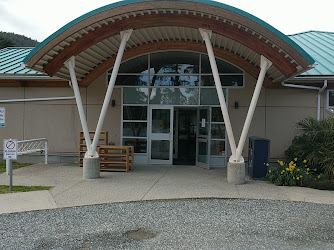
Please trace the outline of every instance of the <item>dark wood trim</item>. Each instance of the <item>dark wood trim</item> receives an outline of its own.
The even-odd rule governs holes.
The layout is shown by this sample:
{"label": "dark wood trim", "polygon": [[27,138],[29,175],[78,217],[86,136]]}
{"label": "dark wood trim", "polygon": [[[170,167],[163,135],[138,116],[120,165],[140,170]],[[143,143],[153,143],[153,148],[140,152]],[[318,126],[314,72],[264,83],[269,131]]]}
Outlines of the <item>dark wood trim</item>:
{"label": "dark wood trim", "polygon": [[[180,41],[166,41],[162,42],[158,42],[137,47],[133,48],[125,51],[122,60],[124,61],[137,56],[148,53],[156,51],[173,50],[185,50],[206,53],[206,48],[204,44],[200,43]],[[234,54],[227,51],[219,49],[214,47],[213,49],[216,56],[232,63],[246,71],[249,74],[256,79],[257,79],[259,73],[259,69]],[[81,81],[80,86],[85,87],[89,86],[93,81],[112,67],[113,67],[116,58],[115,56],[101,64],[92,71]],[[273,85],[272,81],[266,77],[264,81],[264,86],[269,87]]]}
{"label": "dark wood trim", "polygon": [[0,87],[69,87],[69,82],[64,80],[57,81],[53,80],[34,80],[14,79],[10,79],[8,80],[4,79],[0,79]]}
{"label": "dark wood trim", "polygon": [[268,58],[279,71],[287,77],[291,76],[296,70],[296,69],[284,56],[267,44],[246,31],[220,21],[215,20],[204,17],[193,16],[177,14],[157,14],[155,15],[149,15],[139,16],[122,20],[102,27],[91,32],[76,41],[72,43],[47,63],[44,69],[46,73],[52,76],[56,74],[67,60],[72,56],[79,55],[81,52],[95,44],[107,38],[119,34],[122,30],[154,27],[165,26],[176,26],[194,28],[203,28],[212,30],[213,32],[229,38],[238,42],[244,45],[259,54],[263,55]]}

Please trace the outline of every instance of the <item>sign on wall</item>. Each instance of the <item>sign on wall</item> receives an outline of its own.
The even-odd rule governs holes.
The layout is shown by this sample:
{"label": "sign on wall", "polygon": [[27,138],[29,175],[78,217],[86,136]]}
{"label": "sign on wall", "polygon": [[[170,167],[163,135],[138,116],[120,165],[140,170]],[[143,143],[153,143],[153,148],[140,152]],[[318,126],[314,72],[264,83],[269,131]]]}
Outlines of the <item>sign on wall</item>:
{"label": "sign on wall", "polygon": [[4,139],[3,150],[3,159],[6,159],[17,160],[17,140],[15,139]]}
{"label": "sign on wall", "polygon": [[4,107],[0,107],[0,127],[5,127],[5,108]]}

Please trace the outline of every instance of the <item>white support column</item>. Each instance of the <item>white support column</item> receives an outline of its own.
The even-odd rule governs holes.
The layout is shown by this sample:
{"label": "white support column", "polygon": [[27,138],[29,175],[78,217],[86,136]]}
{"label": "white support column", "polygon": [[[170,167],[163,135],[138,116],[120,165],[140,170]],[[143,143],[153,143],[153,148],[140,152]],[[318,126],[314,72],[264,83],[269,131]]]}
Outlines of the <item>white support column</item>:
{"label": "white support column", "polygon": [[114,65],[109,83],[107,91],[105,97],[103,105],[98,122],[93,141],[91,147],[91,152],[95,152],[96,150],[103,124],[107,111],[108,107],[112,94],[116,79],[119,69],[126,44],[133,30],[131,28],[130,30],[122,31],[121,34],[121,38],[122,38],[119,49]]}
{"label": "white support column", "polygon": [[231,149],[232,154],[229,159],[227,170],[227,179],[228,183],[241,184],[245,183],[245,165],[244,160],[241,154],[243,150],[245,142],[255,110],[256,106],[261,90],[263,82],[266,72],[272,64],[268,59],[261,55],[261,69],[254,92],[248,112],[244,125],[240,139],[237,148],[235,141],[230,120],[224,96],[216,63],[210,38],[212,32],[208,30],[203,29],[199,29],[202,37],[206,45],[207,50],[213,75],[219,99],[227,133]]}
{"label": "white support column", "polygon": [[45,157],[45,164],[48,164],[48,141],[46,140],[44,145],[45,149],[45,153],[44,151]]}
{"label": "white support column", "polygon": [[270,67],[272,64],[272,62],[268,60],[268,59],[261,55],[261,61],[260,66],[261,68],[259,76],[256,85],[250,105],[244,125],[240,138],[236,152],[236,156],[235,161],[238,162],[243,162],[242,152],[243,150],[246,139],[255,110],[257,103],[261,90],[265,75],[267,71]]}
{"label": "white support column", "polygon": [[211,67],[214,79],[217,92],[221,108],[227,133],[230,146],[231,150],[233,156],[236,155],[236,145],[234,137],[230,120],[223,91],[221,83],[217,66],[210,38],[212,33],[212,31],[199,28],[199,31],[206,45],[207,50]]}
{"label": "white support column", "polygon": [[79,89],[78,85],[74,68],[75,66],[75,58],[73,55],[69,60],[65,62],[65,66],[68,68],[70,73],[72,86],[74,92],[78,110],[81,123],[86,143],[88,154],[91,155],[90,148],[91,150],[91,141],[87,124],[87,122],[83,106]]}

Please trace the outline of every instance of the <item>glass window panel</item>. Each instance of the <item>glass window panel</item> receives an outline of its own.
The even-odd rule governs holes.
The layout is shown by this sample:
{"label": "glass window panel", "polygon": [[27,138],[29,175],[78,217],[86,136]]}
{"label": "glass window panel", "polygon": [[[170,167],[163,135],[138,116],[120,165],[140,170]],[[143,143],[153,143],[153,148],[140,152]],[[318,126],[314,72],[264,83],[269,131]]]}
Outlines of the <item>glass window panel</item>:
{"label": "glass window panel", "polygon": [[123,140],[123,145],[126,146],[134,146],[134,153],[146,153],[147,151],[147,140],[145,139],[126,138],[125,138]]}
{"label": "glass window panel", "polygon": [[123,119],[126,120],[147,120],[147,107],[145,106],[124,106],[123,109]]}
{"label": "glass window panel", "polygon": [[331,107],[334,106],[334,91],[329,91],[329,104],[327,104]]}
{"label": "glass window panel", "polygon": [[211,141],[211,145],[210,154],[213,155],[219,155],[224,156],[225,154],[225,141],[213,140]]}
{"label": "glass window panel", "polygon": [[202,87],[201,92],[200,101],[201,105],[218,105],[220,104],[219,101],[216,89],[214,88],[210,89],[212,88],[203,89]]}
{"label": "glass window panel", "polygon": [[168,160],[169,160],[170,154],[170,142],[166,140],[152,140],[151,143],[151,159]]}
{"label": "glass window panel", "polygon": [[[119,73],[148,73],[148,55],[143,55],[126,61],[121,64],[120,66]],[[111,70],[110,71],[111,73]]]}
{"label": "glass window panel", "polygon": [[212,75],[208,75],[206,76],[201,76],[201,86],[215,86],[215,84],[214,79]]}
{"label": "glass window panel", "polygon": [[[243,75],[220,75],[220,79],[222,86],[243,86]],[[208,76],[202,76],[201,79],[201,86],[215,86],[215,84],[214,79],[212,75]]]}
{"label": "glass window panel", "polygon": [[[201,94],[200,101],[201,105],[220,105],[216,88],[202,88],[201,90]],[[226,101],[226,89],[223,89],[223,91],[225,99]]]}
{"label": "glass window panel", "polygon": [[[119,86],[148,86],[148,82],[149,76],[145,75],[118,75],[116,79],[116,83],[115,84]],[[110,76],[110,75],[108,75],[108,82],[109,84]]]}
{"label": "glass window panel", "polygon": [[198,142],[198,159],[197,157],[198,162],[205,163],[209,162],[208,161],[208,157],[207,142]]}
{"label": "glass window panel", "polygon": [[170,131],[170,110],[168,109],[152,109],[152,133],[169,133]]}
{"label": "glass window panel", "polygon": [[[241,70],[227,62],[223,60],[216,58],[216,62],[219,74],[220,73],[243,73],[242,70]],[[208,56],[204,54],[202,54],[201,57],[201,73],[212,73],[211,67]]]}
{"label": "glass window panel", "polygon": [[199,78],[198,76],[184,76],[176,75],[172,76],[162,75],[154,75],[152,78],[151,85],[156,86],[198,86]]}
{"label": "glass window panel", "polygon": [[212,107],[212,120],[210,121],[215,122],[224,122],[224,120],[222,114],[221,107]]}
{"label": "glass window panel", "polygon": [[123,88],[123,103],[126,104],[147,104],[148,96],[148,88],[134,88],[126,87],[128,88]]}
{"label": "glass window panel", "polygon": [[124,122],[123,125],[123,136],[127,136],[142,137],[146,137],[147,135],[147,123],[145,122]]}
{"label": "glass window panel", "polygon": [[176,105],[198,105],[199,94],[199,90],[196,88],[153,88],[150,92],[150,103],[153,104]]}
{"label": "glass window panel", "polygon": [[211,138],[214,139],[225,139],[225,125],[223,124],[211,124]]}
{"label": "glass window panel", "polygon": [[192,74],[199,73],[199,54],[197,53],[181,51],[170,51],[166,52],[162,52],[156,53],[151,54],[150,71],[151,73],[160,74]]}

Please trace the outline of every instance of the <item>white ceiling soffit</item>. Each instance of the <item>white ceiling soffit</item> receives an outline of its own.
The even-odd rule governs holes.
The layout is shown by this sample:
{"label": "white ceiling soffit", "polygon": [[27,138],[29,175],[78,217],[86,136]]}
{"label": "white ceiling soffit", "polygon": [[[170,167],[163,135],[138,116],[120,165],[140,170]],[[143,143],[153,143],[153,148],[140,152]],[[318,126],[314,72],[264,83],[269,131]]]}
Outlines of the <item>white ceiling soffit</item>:
{"label": "white ceiling soffit", "polygon": [[[309,57],[289,40],[285,42],[286,36],[273,28],[267,27],[256,18],[239,10],[237,11],[232,7],[224,9],[224,4],[207,1],[193,0],[195,1],[131,1],[136,3],[109,9],[102,11],[92,11],[88,17],[77,22],[69,23],[69,27],[60,29],[58,34],[54,34],[41,43],[41,45],[25,58],[26,67],[70,80],[68,69],[63,65],[63,61],[73,55],[65,52],[71,47],[71,53],[76,54],[76,66],[75,70],[79,81],[83,80],[98,67],[112,58],[117,54],[121,39],[119,33],[109,30],[113,35],[100,39],[92,39],[96,41],[87,48],[81,41],[91,33],[95,33],[112,26],[118,29],[122,30],[117,24],[131,20],[123,30],[137,26],[134,30],[127,44],[126,51],[145,45],[168,41],[173,42],[181,41],[204,44],[197,27],[191,27],[203,20],[203,24],[210,23],[218,23],[245,36],[244,40],[231,39],[228,33],[213,31],[211,39],[214,47],[242,59],[246,63],[259,69],[260,55],[256,50],[260,47],[265,47],[265,51],[270,50],[274,57],[280,58],[286,65],[288,72],[282,72],[281,64],[277,62],[268,70],[267,77],[273,82],[279,82],[294,74],[301,73],[307,70],[309,65],[313,62]],[[176,18],[161,19],[162,24],[153,25],[146,27],[141,27],[136,22],[136,18],[154,18],[162,14],[171,15]],[[187,23],[175,25],[161,25],[165,22],[169,23],[177,19],[181,22],[185,18],[189,20],[194,19],[194,23]],[[211,6],[212,2],[223,7]],[[247,41],[247,37],[252,39],[253,43]],[[255,44],[255,39],[259,45]]]}

